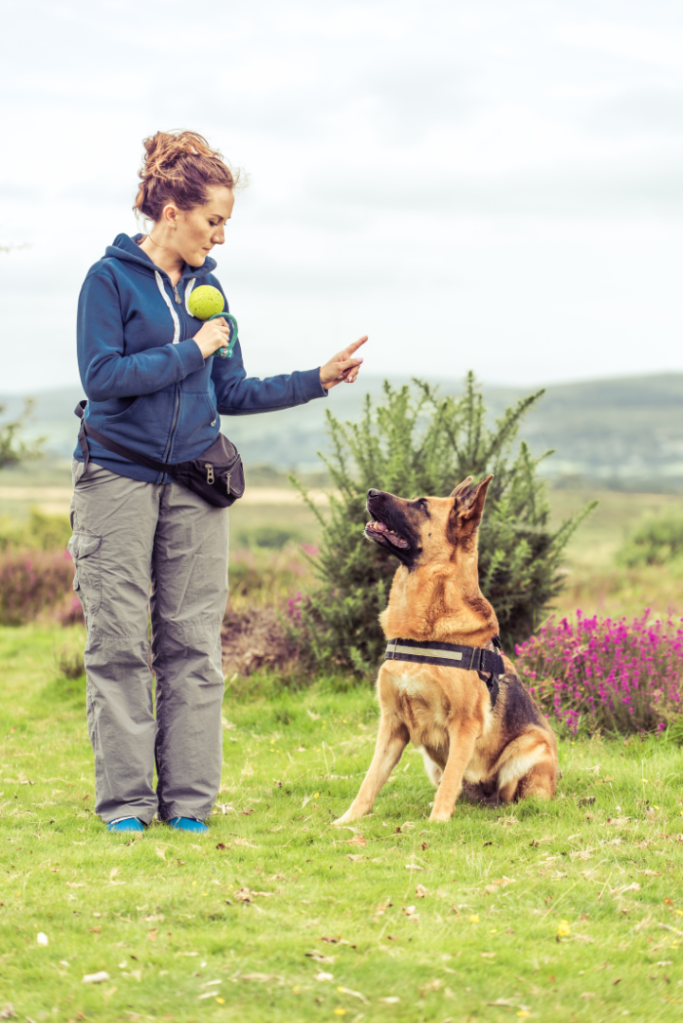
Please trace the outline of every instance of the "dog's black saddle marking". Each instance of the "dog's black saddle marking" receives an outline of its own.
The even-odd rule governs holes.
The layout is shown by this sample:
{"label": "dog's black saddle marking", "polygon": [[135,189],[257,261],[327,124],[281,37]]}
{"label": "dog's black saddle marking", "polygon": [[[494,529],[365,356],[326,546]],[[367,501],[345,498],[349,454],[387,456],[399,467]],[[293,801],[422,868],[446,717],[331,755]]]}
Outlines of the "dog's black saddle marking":
{"label": "dog's black saddle marking", "polygon": [[[506,672],[503,659],[499,653],[487,649],[439,642],[427,642],[396,638],[389,641],[385,653],[385,660],[400,660],[416,663],[431,664],[458,669],[478,672],[488,688],[492,707],[495,705],[499,690],[498,677]],[[495,647],[500,646],[497,636],[494,640]],[[488,678],[484,678],[483,673],[488,674]]]}

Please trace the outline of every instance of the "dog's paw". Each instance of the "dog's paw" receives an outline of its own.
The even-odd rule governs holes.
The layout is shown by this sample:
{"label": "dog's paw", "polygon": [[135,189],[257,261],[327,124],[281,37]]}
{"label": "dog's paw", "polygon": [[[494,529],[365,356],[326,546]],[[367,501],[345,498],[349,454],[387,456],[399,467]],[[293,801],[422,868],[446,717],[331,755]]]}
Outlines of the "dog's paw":
{"label": "dog's paw", "polygon": [[356,815],[352,815],[350,811],[348,811],[343,815],[331,823],[335,826],[339,826],[344,825],[352,821],[356,820],[357,816]]}
{"label": "dog's paw", "polygon": [[441,822],[445,823],[450,821],[453,812],[443,811],[438,811],[434,809],[431,814],[429,818],[430,822]]}

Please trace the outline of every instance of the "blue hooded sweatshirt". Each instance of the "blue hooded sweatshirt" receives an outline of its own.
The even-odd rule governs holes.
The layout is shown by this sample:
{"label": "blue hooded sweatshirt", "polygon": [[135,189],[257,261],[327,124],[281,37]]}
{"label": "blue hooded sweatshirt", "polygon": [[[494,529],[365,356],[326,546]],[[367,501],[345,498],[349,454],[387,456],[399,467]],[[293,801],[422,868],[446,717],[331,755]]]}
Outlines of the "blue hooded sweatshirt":
{"label": "blue hooded sweatshirt", "polygon": [[[208,284],[222,291],[227,313],[228,304],[218,279],[212,275],[217,263],[208,257],[200,268],[185,265],[178,285],[174,287],[168,275],[154,264],[137,243],[144,237],[119,234],[101,259],[88,272],[79,297],[77,339],[80,375],[88,400],[85,417],[88,423],[112,440],[158,461],[174,463],[198,458],[216,439],[220,429],[220,414],[241,415],[292,407],[327,395],[320,382],[319,368],[263,379],[246,377],[239,340],[230,359],[214,355],[205,360],[194,338],[203,324],[189,312],[188,300],[194,286]],[[173,478],[129,461],[89,440],[91,458],[98,464],[122,476],[149,482],[164,482]],[[78,445],[73,457],[84,461]]]}

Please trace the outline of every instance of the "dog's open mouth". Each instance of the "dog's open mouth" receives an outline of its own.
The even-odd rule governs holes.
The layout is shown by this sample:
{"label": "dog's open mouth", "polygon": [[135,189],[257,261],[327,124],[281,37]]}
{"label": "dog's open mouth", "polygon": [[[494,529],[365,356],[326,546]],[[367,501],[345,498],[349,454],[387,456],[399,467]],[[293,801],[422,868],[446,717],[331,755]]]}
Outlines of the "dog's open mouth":
{"label": "dog's open mouth", "polygon": [[382,542],[386,542],[397,548],[404,549],[409,548],[409,542],[394,531],[390,529],[383,523],[376,521],[367,524],[365,528],[365,534],[370,539]]}

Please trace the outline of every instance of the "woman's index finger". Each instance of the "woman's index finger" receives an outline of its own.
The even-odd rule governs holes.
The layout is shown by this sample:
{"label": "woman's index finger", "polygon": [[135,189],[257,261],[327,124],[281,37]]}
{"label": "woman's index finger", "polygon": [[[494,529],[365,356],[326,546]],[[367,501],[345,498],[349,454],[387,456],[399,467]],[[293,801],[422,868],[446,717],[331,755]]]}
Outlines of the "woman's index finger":
{"label": "woman's index finger", "polygon": [[358,340],[350,345],[344,350],[344,354],[349,357],[361,347],[368,340],[368,336],[364,336]]}

